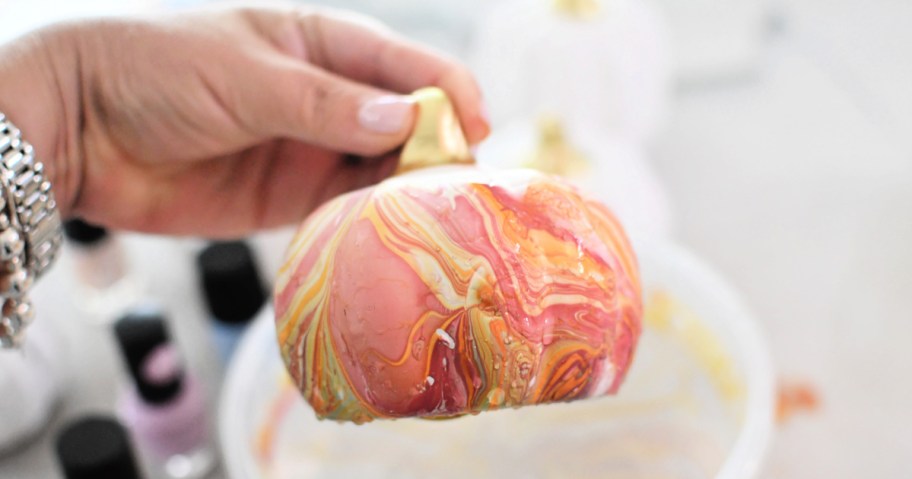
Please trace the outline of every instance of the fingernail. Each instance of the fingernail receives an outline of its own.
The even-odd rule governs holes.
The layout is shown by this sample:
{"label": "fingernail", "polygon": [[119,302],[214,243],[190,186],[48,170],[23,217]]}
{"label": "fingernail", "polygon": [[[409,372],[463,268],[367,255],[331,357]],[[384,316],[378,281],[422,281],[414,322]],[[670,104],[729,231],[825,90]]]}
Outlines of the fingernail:
{"label": "fingernail", "polygon": [[491,125],[489,111],[486,103],[482,102],[480,107],[479,114],[480,118],[489,126]]}
{"label": "fingernail", "polygon": [[413,106],[413,102],[405,96],[388,95],[372,99],[364,103],[360,108],[358,114],[359,123],[366,129],[379,133],[397,133],[407,126],[407,122],[410,117]]}
{"label": "fingernail", "polygon": [[490,134],[491,128],[491,123],[488,109],[486,103],[482,102],[478,111],[477,120],[474,124],[478,125],[474,135],[472,137],[472,143],[477,143],[483,140]]}

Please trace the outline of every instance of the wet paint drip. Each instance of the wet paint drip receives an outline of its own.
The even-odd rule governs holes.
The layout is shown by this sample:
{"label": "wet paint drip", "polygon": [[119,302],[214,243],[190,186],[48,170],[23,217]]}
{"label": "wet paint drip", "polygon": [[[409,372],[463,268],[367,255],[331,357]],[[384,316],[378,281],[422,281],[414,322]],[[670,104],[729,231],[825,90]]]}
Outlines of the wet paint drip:
{"label": "wet paint drip", "polygon": [[275,461],[276,438],[278,433],[278,426],[283,423],[299,396],[284,373],[279,378],[279,392],[266,410],[265,419],[259,427],[251,448],[255,459],[261,468],[268,469]]}
{"label": "wet paint drip", "polygon": [[277,281],[275,298],[278,337],[283,358],[295,384],[320,418],[365,422],[378,418],[418,417],[440,418],[501,408],[569,400],[616,393],[630,364],[640,332],[642,307],[636,260],[621,227],[609,211],[562,182],[528,170],[488,172],[469,167],[422,170],[334,199],[308,218],[295,237]]}
{"label": "wet paint drip", "polygon": [[776,409],[776,421],[780,424],[786,424],[796,416],[802,414],[809,414],[817,411],[821,405],[820,393],[812,384],[806,381],[782,381],[778,389]]}

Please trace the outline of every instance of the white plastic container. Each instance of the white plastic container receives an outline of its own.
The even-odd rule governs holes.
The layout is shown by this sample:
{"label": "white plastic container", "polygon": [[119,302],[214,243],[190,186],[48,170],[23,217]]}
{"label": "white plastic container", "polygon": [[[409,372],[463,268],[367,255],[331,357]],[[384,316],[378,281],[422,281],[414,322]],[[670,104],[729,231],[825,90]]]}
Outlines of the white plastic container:
{"label": "white plastic container", "polygon": [[377,478],[520,477],[540,478],[561,477],[715,477],[719,479],[742,479],[757,474],[772,431],[773,385],[769,354],[758,328],[729,287],[691,255],[663,242],[635,241],[641,264],[647,304],[647,318],[636,360],[618,396],[488,413],[446,421],[409,420],[379,421],[360,426],[318,420],[288,381],[275,342],[273,321],[267,316],[261,317],[244,339],[231,364],[220,405],[220,435],[228,476],[233,479],[299,479],[345,477]]}

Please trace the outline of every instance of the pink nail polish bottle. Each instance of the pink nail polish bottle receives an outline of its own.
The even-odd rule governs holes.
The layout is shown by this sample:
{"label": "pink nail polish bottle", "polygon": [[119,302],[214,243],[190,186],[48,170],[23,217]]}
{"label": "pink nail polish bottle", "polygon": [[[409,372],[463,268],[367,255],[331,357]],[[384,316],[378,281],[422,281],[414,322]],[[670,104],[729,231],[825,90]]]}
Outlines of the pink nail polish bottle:
{"label": "pink nail polish bottle", "polygon": [[134,383],[121,398],[119,409],[121,418],[130,430],[140,451],[155,476],[170,479],[193,479],[206,477],[216,466],[216,454],[210,435],[207,406],[204,392],[199,381],[184,369],[176,349],[169,336],[164,315],[159,311],[143,309],[133,311],[119,320],[115,326],[117,339]]}

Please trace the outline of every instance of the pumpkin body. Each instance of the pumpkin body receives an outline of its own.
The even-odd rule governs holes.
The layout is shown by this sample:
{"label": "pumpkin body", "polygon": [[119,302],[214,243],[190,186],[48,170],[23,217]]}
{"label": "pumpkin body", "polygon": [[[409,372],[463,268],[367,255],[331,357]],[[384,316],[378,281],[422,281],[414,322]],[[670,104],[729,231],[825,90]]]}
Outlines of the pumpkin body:
{"label": "pumpkin body", "polygon": [[484,170],[473,167],[437,167],[406,174],[339,197],[322,206],[304,222],[293,240],[276,285],[275,300],[278,341],[291,377],[319,417],[364,422],[378,418],[447,417],[493,409],[570,400],[616,392],[631,362],[640,330],[641,302],[636,260],[620,225],[604,206],[579,194],[571,185],[530,170]]}

